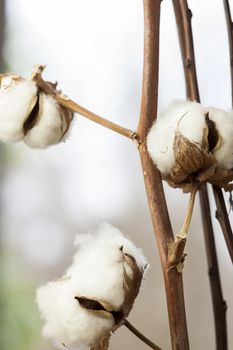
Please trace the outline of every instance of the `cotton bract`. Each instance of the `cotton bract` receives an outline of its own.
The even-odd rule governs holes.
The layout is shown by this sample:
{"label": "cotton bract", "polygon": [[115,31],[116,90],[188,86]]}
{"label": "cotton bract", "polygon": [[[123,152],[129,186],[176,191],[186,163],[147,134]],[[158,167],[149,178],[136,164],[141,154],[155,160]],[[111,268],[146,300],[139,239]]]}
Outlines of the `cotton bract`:
{"label": "cotton bract", "polygon": [[180,187],[185,191],[191,191],[194,186],[197,187],[202,183],[208,181],[221,187],[227,186],[233,178],[233,156],[232,151],[233,141],[233,113],[214,108],[207,108],[196,102],[188,101],[174,101],[167,110],[159,115],[148,134],[147,139],[147,146],[149,154],[164,178],[172,187]]}
{"label": "cotton bract", "polygon": [[148,262],[142,252],[118,230],[107,224],[102,224],[97,231],[92,231],[87,234],[78,235],[76,239],[76,245],[78,249],[74,256],[72,264],[61,279],[46,284],[37,290],[37,302],[43,319],[45,323],[43,330],[44,336],[51,339],[59,349],[69,349],[76,350],[82,347],[92,348],[103,339],[107,341],[110,336],[110,332],[116,330],[123,322],[125,317],[129,314],[139,290],[143,274]]}

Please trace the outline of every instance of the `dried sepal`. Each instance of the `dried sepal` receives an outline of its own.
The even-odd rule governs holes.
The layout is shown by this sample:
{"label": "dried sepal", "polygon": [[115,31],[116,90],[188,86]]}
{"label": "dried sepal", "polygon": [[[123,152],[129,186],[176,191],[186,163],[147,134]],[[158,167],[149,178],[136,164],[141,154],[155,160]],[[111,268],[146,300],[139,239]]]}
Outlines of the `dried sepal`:
{"label": "dried sepal", "polygon": [[171,173],[171,177],[173,181],[177,184],[181,183],[187,179],[191,180],[191,177],[195,178],[197,172],[201,172],[201,171],[212,167],[216,162],[212,154],[205,149],[205,148],[200,145],[191,142],[186,138],[178,132],[177,132],[175,137],[174,146],[175,164],[172,168]]}
{"label": "dried sepal", "polygon": [[79,303],[80,306],[85,309],[89,312],[99,317],[102,317],[108,319],[112,319],[115,323],[115,318],[114,314],[118,312],[116,310],[115,312],[113,306],[102,300],[97,300],[88,298],[83,296],[79,297],[80,296],[75,296],[75,298]]}
{"label": "dried sepal", "polygon": [[[139,292],[140,287],[143,275],[143,271],[139,268],[135,259],[132,255],[125,253],[122,249],[123,261],[123,282],[124,298],[124,302],[121,310],[124,318],[126,318],[131,310],[133,306],[135,300]],[[127,269],[131,269],[131,273],[128,272]],[[123,322],[123,319],[120,321]]]}
{"label": "dried sepal", "polygon": [[95,345],[91,347],[91,350],[107,350],[109,347],[109,343],[111,334],[110,333],[106,333],[108,334],[103,335]]}

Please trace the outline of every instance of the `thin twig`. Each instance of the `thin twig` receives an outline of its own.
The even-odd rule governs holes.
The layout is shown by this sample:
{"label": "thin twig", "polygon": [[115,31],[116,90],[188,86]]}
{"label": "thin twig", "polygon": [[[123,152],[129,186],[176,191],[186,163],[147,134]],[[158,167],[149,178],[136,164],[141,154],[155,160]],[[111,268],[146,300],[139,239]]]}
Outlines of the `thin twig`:
{"label": "thin twig", "polygon": [[225,15],[227,26],[228,38],[229,46],[230,62],[231,80],[231,88],[232,104],[233,106],[233,23],[232,21],[230,8],[228,0],[223,0],[224,5]]}
{"label": "thin twig", "polygon": [[[224,206],[220,204],[218,205],[217,206],[217,218],[224,234],[225,239],[228,249],[232,261],[233,263],[233,236],[231,227],[226,209],[222,211],[218,209],[223,207]],[[228,37],[229,46],[230,62],[230,67],[231,85],[232,107],[233,105],[233,23],[232,21],[230,8],[228,0],[223,0],[224,5],[225,15],[227,25]],[[215,190],[214,193],[215,198],[216,202],[224,203],[225,204],[223,196],[220,192],[220,190]]]}
{"label": "thin twig", "polygon": [[184,260],[184,250],[186,242],[188,232],[190,225],[191,220],[196,196],[197,189],[194,189],[191,193],[188,207],[183,225],[179,233],[177,234],[170,250],[169,259],[170,263],[175,266],[176,265],[177,265]]}
{"label": "thin twig", "polygon": [[201,192],[200,190],[201,209],[203,222],[205,235],[204,234],[207,256],[208,266],[208,270],[211,287],[212,302],[214,311],[215,328],[216,340],[216,350],[227,350],[227,332],[226,311],[227,307],[226,303],[223,298],[222,290],[220,281],[220,277],[215,242],[211,218],[209,215],[210,210],[207,190],[204,186]]}
{"label": "thin twig", "polygon": [[135,133],[133,131],[123,127],[117,124],[105,119],[97,115],[74,102],[75,101],[65,99],[59,96],[57,96],[57,100],[59,104],[87,118],[111,130],[128,138],[133,139]]}
{"label": "thin twig", "polygon": [[127,320],[125,320],[124,323],[125,326],[135,335],[146,344],[150,347],[155,350],[163,350],[147,338],[141,333]]}
{"label": "thin twig", "polygon": [[[206,185],[203,185],[199,192],[200,196],[201,209],[205,240],[206,244],[207,258],[210,274],[209,273],[215,324],[216,346],[216,350],[227,350],[227,336],[226,313],[226,307],[221,305],[226,305],[223,299],[221,285],[216,249],[211,218],[210,208],[207,189]],[[185,74],[187,97],[200,102],[197,80],[194,52],[192,31],[191,20],[192,14],[189,8],[186,0],[173,0],[173,4],[175,13],[178,30]]]}
{"label": "thin twig", "polygon": [[182,274],[178,273],[177,269],[171,268],[168,258],[169,248],[174,239],[167,207],[162,183],[160,174],[154,165],[148,153],[146,145],[146,136],[156,117],[157,111],[158,77],[159,53],[159,35],[160,13],[160,6],[161,0],[144,0],[144,60],[141,109],[140,122],[139,120],[138,133],[141,141],[139,148],[143,173],[154,230],[156,236],[163,272],[166,291],[167,302],[172,346],[172,350],[189,350],[189,345],[186,320],[183,289]]}
{"label": "thin twig", "polygon": [[32,80],[36,82],[38,87],[44,92],[53,96],[57,101],[60,105],[71,110],[72,111],[77,113],[101,125],[106,128],[111,129],[111,130],[128,138],[133,139],[135,138],[135,132],[132,131],[117,124],[103,118],[86,109],[68,98],[62,94],[59,93],[56,89],[56,84],[52,84],[43,80],[41,76],[45,66],[41,65],[36,65],[32,76]]}
{"label": "thin twig", "polygon": [[225,203],[224,198],[222,192],[220,188],[216,186],[214,186],[214,191],[213,191],[217,209],[216,211],[216,215],[215,215],[221,227],[225,240],[228,250],[232,262],[233,264],[233,236],[231,232],[231,228],[230,223],[228,218],[228,214],[226,210],[222,210],[222,208],[225,208]]}
{"label": "thin twig", "polygon": [[180,45],[183,61],[184,72],[185,76],[186,88],[186,94],[188,98],[198,101],[200,100],[198,88],[197,83],[197,79],[195,62],[194,51],[192,36],[192,31],[191,22],[192,12],[188,7],[186,1],[178,0],[173,0],[173,5],[175,13],[179,37]]}

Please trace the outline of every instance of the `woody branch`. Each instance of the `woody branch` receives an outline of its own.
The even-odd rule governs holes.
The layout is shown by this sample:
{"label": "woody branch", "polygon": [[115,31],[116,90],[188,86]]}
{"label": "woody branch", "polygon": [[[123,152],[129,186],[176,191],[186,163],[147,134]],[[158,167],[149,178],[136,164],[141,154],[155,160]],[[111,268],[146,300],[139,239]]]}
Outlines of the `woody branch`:
{"label": "woody branch", "polygon": [[[215,322],[216,348],[218,350],[227,350],[227,339],[226,316],[226,304],[223,299],[220,279],[217,256],[210,210],[208,194],[206,185],[203,185],[199,192],[200,196],[201,209],[205,240],[206,244],[207,258],[209,269],[209,273],[211,290],[214,316]],[[194,49],[191,22],[192,13],[189,8],[186,0],[173,0],[173,4],[176,18],[183,61],[185,77],[187,97],[200,102],[196,72]],[[220,210],[224,210],[222,206]]]}

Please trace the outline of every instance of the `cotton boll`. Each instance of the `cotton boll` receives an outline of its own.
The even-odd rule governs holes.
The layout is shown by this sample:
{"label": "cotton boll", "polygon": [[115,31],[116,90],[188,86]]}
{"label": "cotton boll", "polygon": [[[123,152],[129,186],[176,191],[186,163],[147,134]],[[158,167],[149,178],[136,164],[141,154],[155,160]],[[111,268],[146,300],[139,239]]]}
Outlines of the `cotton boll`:
{"label": "cotton boll", "polygon": [[29,146],[33,148],[40,148],[42,149],[60,142],[67,128],[67,121],[63,114],[61,109],[55,99],[50,96],[41,93],[39,99],[39,109],[38,114],[35,121],[35,124],[32,128],[28,130],[24,138],[24,142]]}
{"label": "cotton boll", "polygon": [[174,150],[173,150],[175,135],[177,131],[178,131],[191,142],[197,145],[201,145],[206,124],[205,119],[205,109],[199,103],[190,101],[174,101],[164,112],[160,114],[150,130],[147,137],[147,145],[148,151],[155,164],[162,174],[166,175],[170,173],[172,168],[175,163]]}
{"label": "cotton boll", "polygon": [[35,83],[31,81],[27,80],[23,80],[22,78],[8,75],[9,76],[3,76],[1,80],[0,99],[0,140],[3,142],[15,142],[20,140],[24,137],[24,133],[23,128],[24,123],[30,114],[37,100],[37,88]]}
{"label": "cotton boll", "polygon": [[207,110],[209,114],[209,117],[215,124],[221,139],[219,145],[213,151],[214,156],[218,162],[219,166],[223,168],[229,169],[233,169],[233,112],[227,112],[223,110],[212,107],[208,107]]}
{"label": "cotton boll", "polygon": [[131,309],[139,290],[143,274],[148,263],[142,252],[119,231],[108,224],[103,224],[95,231],[90,231],[86,234],[77,235],[76,242],[78,249],[74,256],[72,264],[67,270],[62,279],[47,284],[38,289],[37,296],[37,302],[42,316],[45,321],[45,325],[43,331],[44,336],[48,337],[61,347],[63,343],[70,349],[76,350],[81,346],[92,346],[98,342],[102,336],[110,334],[110,330],[114,330],[119,327]]}
{"label": "cotton boll", "polygon": [[[122,304],[124,299],[124,292],[122,288],[122,279],[118,276],[122,274],[122,251],[119,249],[122,247],[123,253],[131,255],[135,258],[138,266],[143,271],[148,262],[142,253],[131,241],[124,237],[120,231],[110,225],[105,223],[100,226],[97,231],[89,232],[86,240],[75,255],[73,264],[67,272],[67,275],[71,275],[82,281],[78,286],[78,291],[79,295],[90,296],[89,293],[91,291],[91,297],[95,299],[100,299],[105,300],[114,307],[114,309],[118,310]],[[132,272],[129,266],[125,264],[126,271],[131,276]],[[79,236],[77,235],[76,243]],[[92,269],[94,265],[96,269]],[[103,283],[104,280],[108,283]]]}

